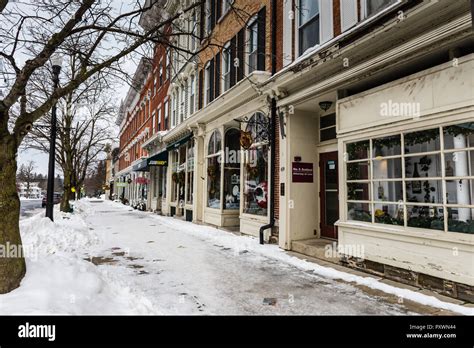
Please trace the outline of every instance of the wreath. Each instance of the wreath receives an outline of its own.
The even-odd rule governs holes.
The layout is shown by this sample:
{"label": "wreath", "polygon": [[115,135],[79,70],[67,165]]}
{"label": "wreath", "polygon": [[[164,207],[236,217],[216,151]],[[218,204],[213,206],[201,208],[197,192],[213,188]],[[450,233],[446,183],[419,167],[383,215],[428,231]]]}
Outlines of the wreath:
{"label": "wreath", "polygon": [[217,173],[216,166],[214,165],[209,165],[207,171],[208,175],[211,179],[215,179],[216,177],[216,171]]}
{"label": "wreath", "polygon": [[184,171],[180,171],[182,172],[179,172],[178,177],[178,183],[182,185],[184,184],[185,180],[185,175]]}

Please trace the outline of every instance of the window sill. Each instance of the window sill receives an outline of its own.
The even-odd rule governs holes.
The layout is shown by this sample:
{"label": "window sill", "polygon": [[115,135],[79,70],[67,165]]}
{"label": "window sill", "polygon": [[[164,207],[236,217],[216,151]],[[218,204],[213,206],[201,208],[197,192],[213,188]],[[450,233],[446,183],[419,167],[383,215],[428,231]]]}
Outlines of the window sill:
{"label": "window sill", "polygon": [[441,231],[399,226],[398,228],[391,225],[378,224],[359,221],[339,221],[334,224],[340,228],[360,230],[364,232],[375,233],[379,233],[381,238],[386,238],[390,235],[395,236],[405,237],[419,239],[434,240],[443,242],[456,243],[470,246],[474,241],[474,235],[465,233],[449,232],[445,232]]}

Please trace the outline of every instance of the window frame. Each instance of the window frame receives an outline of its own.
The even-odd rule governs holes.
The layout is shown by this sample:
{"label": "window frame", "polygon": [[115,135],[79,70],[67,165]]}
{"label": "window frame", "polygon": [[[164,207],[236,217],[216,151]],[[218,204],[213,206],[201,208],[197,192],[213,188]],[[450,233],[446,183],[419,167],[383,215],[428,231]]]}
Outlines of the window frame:
{"label": "window frame", "polygon": [[[472,198],[474,190],[474,170],[471,169],[473,165],[470,158],[474,152],[474,143],[468,143],[465,148],[445,148],[445,132],[446,128],[470,122],[468,121],[459,121],[459,122],[435,126],[429,129],[438,129],[439,149],[435,150],[405,153],[405,136],[409,134],[425,131],[427,129],[412,129],[354,140],[343,142],[344,154],[343,171],[344,179],[343,196],[345,221],[349,222],[366,223],[406,229],[414,229],[421,231],[430,231],[436,233],[465,233],[463,232],[449,230],[449,209],[466,208],[474,210],[474,201],[466,205],[447,202],[447,182],[466,180]],[[408,226],[408,213],[409,207],[423,207],[434,208],[437,214],[442,210],[443,229]],[[428,176],[416,178],[407,175],[406,167],[406,159],[413,158],[420,158],[426,156],[439,156],[440,175]],[[438,196],[440,202],[412,202],[408,200],[407,190],[407,183],[410,184],[415,181],[420,181],[422,186],[424,182],[437,183],[438,192],[434,194]],[[376,222],[376,205],[403,205],[403,225],[387,224]],[[468,176],[458,176],[446,175],[446,159],[447,155],[466,151],[468,163],[472,166],[468,170]],[[401,182],[402,192],[402,200],[397,202],[385,200],[375,199],[374,184],[381,182]],[[378,160],[399,159],[401,163],[401,178],[375,178],[374,173],[374,162]],[[400,136],[400,155],[374,156],[374,140],[387,138],[392,136]],[[372,221],[365,221],[349,218],[349,204],[368,204]],[[348,164],[368,162],[368,172],[367,179],[348,179]],[[369,143],[367,158],[348,159],[348,145],[354,143],[365,142]],[[368,184],[368,200],[349,199],[348,184]],[[430,199],[436,197],[430,195]]]}
{"label": "window frame", "polygon": [[[229,42],[224,45],[224,48],[222,52],[222,63],[221,61],[222,71],[221,75],[222,81],[222,91],[224,92],[230,89],[231,89],[231,72],[233,64],[232,65],[231,49],[230,42]],[[225,70],[225,68],[228,68],[228,71]],[[227,56],[227,61],[226,59]]]}
{"label": "window frame", "polygon": [[[297,18],[297,26],[296,30],[298,37],[297,43],[298,47],[297,51],[299,56],[303,55],[303,54],[309,47],[302,51],[302,40],[303,36],[301,34],[302,30],[314,23],[316,20],[318,23],[318,36],[317,41],[312,47],[321,43],[321,17],[320,19],[321,11],[321,3],[319,0],[315,0],[318,1],[318,13],[309,18],[305,23],[301,24],[301,10],[299,12]],[[299,0],[298,3],[301,7],[301,0]]]}
{"label": "window frame", "polygon": [[[259,25],[257,16],[253,16],[248,23],[246,33],[247,31],[247,40],[248,44],[247,55],[247,70],[248,74],[258,70],[258,39]],[[254,65],[256,66],[252,66],[252,59],[255,59]],[[255,43],[254,41],[255,38]]]}

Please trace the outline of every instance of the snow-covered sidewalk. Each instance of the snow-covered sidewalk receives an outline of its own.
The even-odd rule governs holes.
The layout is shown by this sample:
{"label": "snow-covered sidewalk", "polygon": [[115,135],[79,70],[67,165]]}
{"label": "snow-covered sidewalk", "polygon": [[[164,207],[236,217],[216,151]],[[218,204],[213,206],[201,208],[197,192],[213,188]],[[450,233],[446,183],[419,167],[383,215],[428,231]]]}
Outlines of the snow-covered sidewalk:
{"label": "snow-covered sidewalk", "polygon": [[7,295],[0,295],[0,314],[190,314],[385,314],[389,315],[423,313],[409,309],[402,303],[375,296],[352,284],[357,284],[422,304],[463,314],[474,314],[474,309],[440,301],[433,297],[382,283],[372,277],[363,277],[305,261],[290,255],[274,245],[259,245],[255,238],[236,235],[219,230],[149,213],[138,212],[118,203],[96,200],[83,200],[75,204],[75,214],[56,214],[56,223],[53,224],[39,215],[22,221],[21,226],[24,243],[36,252],[28,261],[28,273],[20,288]]}

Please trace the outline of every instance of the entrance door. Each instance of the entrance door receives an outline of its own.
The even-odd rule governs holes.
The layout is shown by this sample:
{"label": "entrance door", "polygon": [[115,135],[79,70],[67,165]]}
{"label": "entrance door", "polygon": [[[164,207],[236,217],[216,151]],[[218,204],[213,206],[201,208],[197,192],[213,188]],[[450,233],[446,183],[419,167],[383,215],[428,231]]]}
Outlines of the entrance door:
{"label": "entrance door", "polygon": [[338,152],[324,153],[320,154],[320,222],[321,237],[337,239],[337,229],[334,223],[339,219],[338,178]]}

